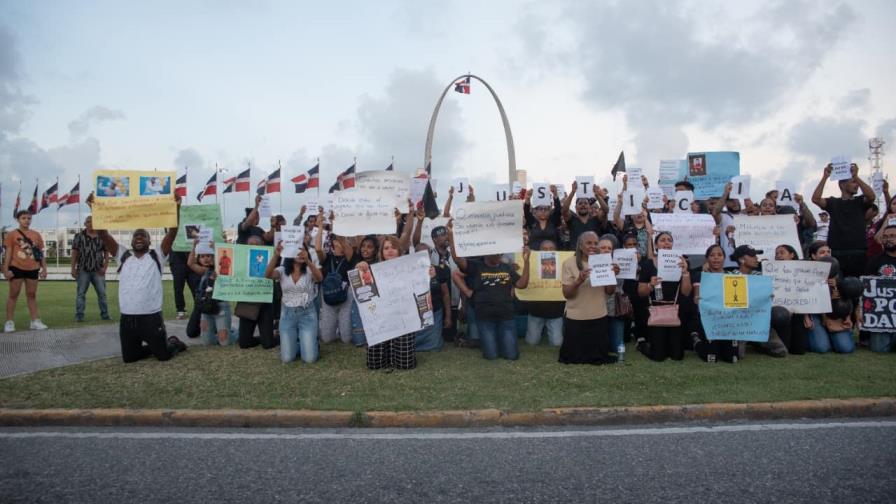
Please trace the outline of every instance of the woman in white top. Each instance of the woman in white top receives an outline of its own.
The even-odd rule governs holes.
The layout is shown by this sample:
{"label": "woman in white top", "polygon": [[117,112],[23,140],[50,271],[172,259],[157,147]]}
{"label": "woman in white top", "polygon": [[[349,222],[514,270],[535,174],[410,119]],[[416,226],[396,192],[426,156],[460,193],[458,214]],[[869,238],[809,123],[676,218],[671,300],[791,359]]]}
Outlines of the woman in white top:
{"label": "woman in white top", "polygon": [[274,280],[279,280],[282,292],[282,303],[279,323],[281,360],[285,363],[294,361],[299,353],[304,362],[309,363],[315,362],[319,357],[318,334],[318,316],[314,301],[317,291],[317,284],[322,280],[322,274],[316,263],[311,259],[306,249],[300,248],[295,258],[286,258],[278,268],[283,247],[281,242],[276,245],[274,253],[267,266],[264,276]]}

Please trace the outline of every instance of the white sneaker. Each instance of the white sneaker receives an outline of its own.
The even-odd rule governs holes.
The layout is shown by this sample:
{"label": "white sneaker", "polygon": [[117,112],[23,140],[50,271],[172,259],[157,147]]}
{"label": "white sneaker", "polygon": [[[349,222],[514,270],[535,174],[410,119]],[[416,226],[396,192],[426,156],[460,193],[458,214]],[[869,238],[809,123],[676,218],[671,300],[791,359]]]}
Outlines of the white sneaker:
{"label": "white sneaker", "polygon": [[5,321],[4,329],[4,333],[10,333],[15,331],[15,325],[14,321],[10,320]]}
{"label": "white sneaker", "polygon": [[31,321],[30,325],[30,329],[33,330],[44,330],[48,329],[48,325],[47,327],[40,319],[36,319]]}
{"label": "white sneaker", "polygon": [[186,317],[186,313],[182,311],[178,312],[177,311],[176,319],[179,320],[184,320]]}

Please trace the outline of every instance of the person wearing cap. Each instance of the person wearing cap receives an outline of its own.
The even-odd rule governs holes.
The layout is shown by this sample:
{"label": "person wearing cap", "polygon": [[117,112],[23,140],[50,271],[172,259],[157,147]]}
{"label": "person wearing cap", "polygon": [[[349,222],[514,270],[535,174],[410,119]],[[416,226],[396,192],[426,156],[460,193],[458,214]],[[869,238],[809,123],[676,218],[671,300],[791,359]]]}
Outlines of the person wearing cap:
{"label": "person wearing cap", "polygon": [[[606,192],[597,185],[593,185],[594,198],[588,198],[580,197],[575,200],[575,213],[569,211],[578,188],[577,182],[573,181],[571,185],[571,190],[563,200],[561,207],[562,218],[569,235],[568,240],[561,239],[557,242],[558,246],[563,242],[567,242],[571,245],[578,243],[578,237],[583,233],[589,231],[593,232],[599,236],[613,230],[607,219],[609,212],[606,196]],[[602,215],[592,215],[592,206],[595,202],[603,210]],[[552,186],[552,190],[556,191],[556,188]]]}
{"label": "person wearing cap", "polygon": [[532,189],[527,190],[524,202],[524,228],[529,232],[529,241],[530,245],[533,249],[538,250],[542,241],[547,240],[556,244],[560,241],[561,209],[560,201],[557,195],[555,186],[551,186],[552,200],[554,205],[542,205],[532,208],[531,203]]}
{"label": "person wearing cap", "polygon": [[[778,308],[787,310],[780,307],[772,307],[773,313],[768,341],[760,344],[760,348],[766,353],[774,357],[787,357],[787,347],[783,341],[784,337],[789,339],[790,331],[790,320],[789,315],[785,321],[783,316],[779,322],[774,315]],[[758,255],[763,254],[764,250],[758,250],[749,245],[738,245],[730,258],[738,264],[738,269],[731,273],[746,275],[761,275],[760,266]],[[743,352],[740,352],[739,358],[744,358]]]}
{"label": "person wearing cap", "polygon": [[[833,170],[833,164],[828,164],[824,169],[823,175],[812,196],[812,202],[830,214],[830,223],[827,241],[831,248],[833,257],[837,258],[844,276],[861,276],[865,266],[867,244],[865,235],[866,221],[865,223],[866,212],[875,202],[875,191],[858,176],[858,167],[854,162],[851,166],[851,177],[838,181],[841,196],[823,198],[824,187]],[[857,196],[860,189],[862,194]]]}

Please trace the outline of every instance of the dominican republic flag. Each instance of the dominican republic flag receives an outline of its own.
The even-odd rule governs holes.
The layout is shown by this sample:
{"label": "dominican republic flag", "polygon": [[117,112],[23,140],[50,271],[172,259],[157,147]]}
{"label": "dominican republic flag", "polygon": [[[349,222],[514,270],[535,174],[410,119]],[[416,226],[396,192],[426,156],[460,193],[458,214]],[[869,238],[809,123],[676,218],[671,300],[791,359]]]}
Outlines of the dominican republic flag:
{"label": "dominican republic flag", "polygon": [[266,191],[267,182],[266,179],[262,179],[257,185],[257,189],[256,192],[258,195],[264,195]]}
{"label": "dominican republic flag", "polygon": [[207,182],[205,187],[197,196],[197,200],[201,202],[202,198],[209,195],[217,195],[217,172],[215,172],[210,178]]}
{"label": "dominican republic flag", "polygon": [[355,172],[356,168],[355,163],[337,176],[337,181],[339,184],[339,190],[353,188],[355,184]]}
{"label": "dominican republic flag", "polygon": [[223,183],[225,187],[221,194],[231,193],[234,192],[234,188],[236,184],[237,177],[231,177],[231,178],[224,180]]}
{"label": "dominican republic flag", "polygon": [[60,197],[58,201],[59,207],[71,204],[79,203],[79,186],[80,182],[77,182],[75,186],[66,194]]}
{"label": "dominican republic flag", "polygon": [[13,216],[14,216],[18,213],[21,201],[20,196],[21,198],[21,188],[20,188],[15,201]]}
{"label": "dominican republic flag", "polygon": [[49,207],[50,205],[58,202],[58,182],[56,182],[42,194],[41,201],[41,205],[39,211]]}
{"label": "dominican republic flag", "polygon": [[465,78],[455,81],[454,86],[455,84],[455,92],[466,94],[470,94],[470,76],[465,77]]}
{"label": "dominican republic flag", "polygon": [[356,166],[353,164],[337,176],[337,181],[330,188],[328,192],[332,193],[339,190],[353,188],[355,184],[355,172]]}
{"label": "dominican republic flag", "polygon": [[175,191],[175,195],[185,199],[187,195],[187,174],[185,171],[184,174],[177,178],[176,181]]}
{"label": "dominican republic flag", "polygon": [[281,171],[280,167],[268,176],[266,180],[266,184],[265,193],[271,193],[280,192],[280,184],[281,180],[280,175]]}
{"label": "dominican republic flag", "polygon": [[236,176],[235,184],[232,192],[249,192],[251,184],[251,169],[247,169]]}
{"label": "dominican republic flag", "polygon": [[295,193],[304,193],[307,188],[308,182],[308,176],[304,173],[289,180],[295,185]]}
{"label": "dominican republic flag", "polygon": [[30,204],[29,205],[28,210],[32,215],[36,215],[39,211],[38,202],[38,187],[36,186],[34,190],[33,196]]}
{"label": "dominican republic flag", "polygon": [[394,163],[390,163],[390,165],[384,170],[387,171],[394,171]]}
{"label": "dominican republic flag", "polygon": [[308,171],[308,182],[307,189],[315,188],[319,188],[319,163],[312,168]]}

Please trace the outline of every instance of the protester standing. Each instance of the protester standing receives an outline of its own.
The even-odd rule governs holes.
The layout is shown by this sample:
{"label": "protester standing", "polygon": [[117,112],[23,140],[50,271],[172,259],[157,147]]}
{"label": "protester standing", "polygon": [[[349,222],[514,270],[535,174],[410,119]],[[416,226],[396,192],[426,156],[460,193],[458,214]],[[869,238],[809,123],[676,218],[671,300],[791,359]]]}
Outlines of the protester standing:
{"label": "protester standing", "polygon": [[92,226],[92,217],[88,216],[84,222],[85,228],[74,236],[72,243],[71,268],[71,275],[76,281],[77,287],[75,320],[83,323],[86,303],[86,293],[89,286],[93,285],[96,292],[102,320],[110,320],[107,303],[105,276],[108,264],[109,256],[104,244]]}
{"label": "protester standing", "polygon": [[29,328],[33,330],[43,330],[48,328],[40,319],[37,302],[38,281],[47,278],[47,268],[44,253],[44,244],[40,234],[30,228],[32,216],[28,210],[21,210],[15,216],[18,223],[18,228],[7,233],[4,242],[6,252],[2,268],[3,275],[10,283],[6,308],[6,320],[3,331],[7,333],[15,331],[14,315],[18,297],[24,283],[26,294],[26,300],[31,320]]}

